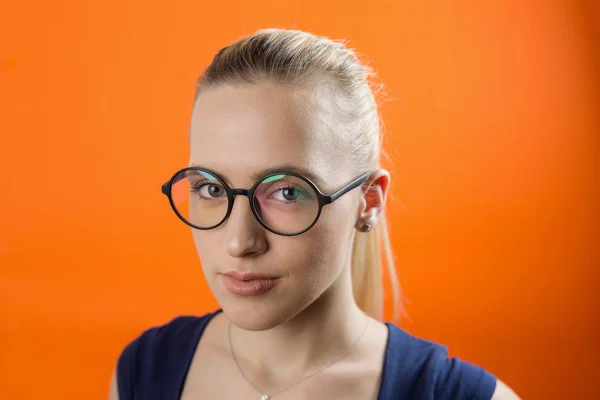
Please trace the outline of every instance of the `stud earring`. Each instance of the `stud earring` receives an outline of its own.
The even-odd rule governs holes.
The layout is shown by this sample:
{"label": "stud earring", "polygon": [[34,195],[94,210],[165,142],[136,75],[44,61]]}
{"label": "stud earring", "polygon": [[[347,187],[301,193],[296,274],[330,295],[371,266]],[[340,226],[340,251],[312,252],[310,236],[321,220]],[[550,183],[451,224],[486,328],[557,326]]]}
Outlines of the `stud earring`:
{"label": "stud earring", "polygon": [[370,224],[366,223],[362,226],[364,232],[368,232],[371,231],[372,227]]}

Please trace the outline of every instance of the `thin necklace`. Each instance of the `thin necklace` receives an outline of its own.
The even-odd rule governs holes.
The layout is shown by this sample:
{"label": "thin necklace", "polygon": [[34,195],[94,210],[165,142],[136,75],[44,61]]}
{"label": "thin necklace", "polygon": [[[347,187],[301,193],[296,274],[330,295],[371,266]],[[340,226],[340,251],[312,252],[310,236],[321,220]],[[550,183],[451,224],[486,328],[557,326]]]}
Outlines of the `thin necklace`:
{"label": "thin necklace", "polygon": [[286,390],[321,372],[339,362],[351,353],[357,346],[366,332],[368,324],[368,318],[365,314],[365,324],[362,333],[349,349],[333,362],[325,365],[321,367],[314,372],[287,386],[272,393],[268,394],[256,386],[246,375],[240,365],[233,349],[231,337],[231,320],[229,323],[228,336],[230,349],[234,360],[238,369],[247,382],[255,388],[261,395],[260,400],[270,400],[273,396]]}

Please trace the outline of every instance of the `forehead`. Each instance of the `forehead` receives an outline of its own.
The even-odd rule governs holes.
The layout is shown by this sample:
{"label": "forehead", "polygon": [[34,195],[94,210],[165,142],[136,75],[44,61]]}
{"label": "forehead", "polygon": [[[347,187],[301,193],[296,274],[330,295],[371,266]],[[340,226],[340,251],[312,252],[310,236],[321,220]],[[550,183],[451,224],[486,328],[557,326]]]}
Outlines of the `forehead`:
{"label": "forehead", "polygon": [[239,185],[248,184],[251,177],[258,171],[267,169],[280,165],[287,165],[310,171],[328,181],[335,181],[339,179],[337,175],[343,168],[344,159],[335,145],[333,136],[327,128],[327,121],[321,121],[323,116],[318,117],[309,111],[314,108],[308,106],[308,97],[299,95],[290,88],[274,84],[263,84],[236,86],[222,86],[209,89],[200,93],[195,103],[192,115],[190,138],[190,164],[200,164],[225,176]]}

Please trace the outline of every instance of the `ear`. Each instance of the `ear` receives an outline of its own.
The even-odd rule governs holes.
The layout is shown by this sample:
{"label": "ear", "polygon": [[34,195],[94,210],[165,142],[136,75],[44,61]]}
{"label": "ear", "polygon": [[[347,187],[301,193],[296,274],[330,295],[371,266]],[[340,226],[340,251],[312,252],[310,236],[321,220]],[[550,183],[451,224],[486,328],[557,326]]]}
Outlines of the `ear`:
{"label": "ear", "polygon": [[363,184],[362,187],[363,191],[361,196],[358,216],[356,225],[356,229],[362,232],[368,232],[376,225],[384,209],[391,178],[389,172],[384,169],[375,169]]}

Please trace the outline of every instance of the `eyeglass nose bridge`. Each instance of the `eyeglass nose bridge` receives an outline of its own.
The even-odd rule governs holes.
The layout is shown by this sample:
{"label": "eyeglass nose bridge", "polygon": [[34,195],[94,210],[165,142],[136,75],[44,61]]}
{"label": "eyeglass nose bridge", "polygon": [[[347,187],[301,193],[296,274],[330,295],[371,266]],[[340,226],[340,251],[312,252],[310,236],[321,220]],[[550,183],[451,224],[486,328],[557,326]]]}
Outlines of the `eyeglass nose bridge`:
{"label": "eyeglass nose bridge", "polygon": [[244,189],[231,189],[231,191],[230,192],[233,197],[239,195],[243,195],[247,197],[250,197],[250,190]]}
{"label": "eyeglass nose bridge", "polygon": [[227,214],[226,219],[228,218],[231,211],[233,207],[235,198],[238,196],[245,196],[247,197],[251,207],[252,211],[255,215],[256,216],[255,210],[254,209],[252,195],[253,197],[254,191],[251,189],[229,189],[229,198],[230,200],[229,211]]}
{"label": "eyeglass nose bridge", "polygon": [[254,193],[254,189],[231,189],[231,187],[228,191],[229,199],[229,206],[226,215],[221,223],[225,223],[229,218],[233,209],[235,198],[238,196],[246,196],[249,202],[251,211],[254,216],[260,224],[264,226],[264,224],[261,220],[255,208],[252,197]]}

